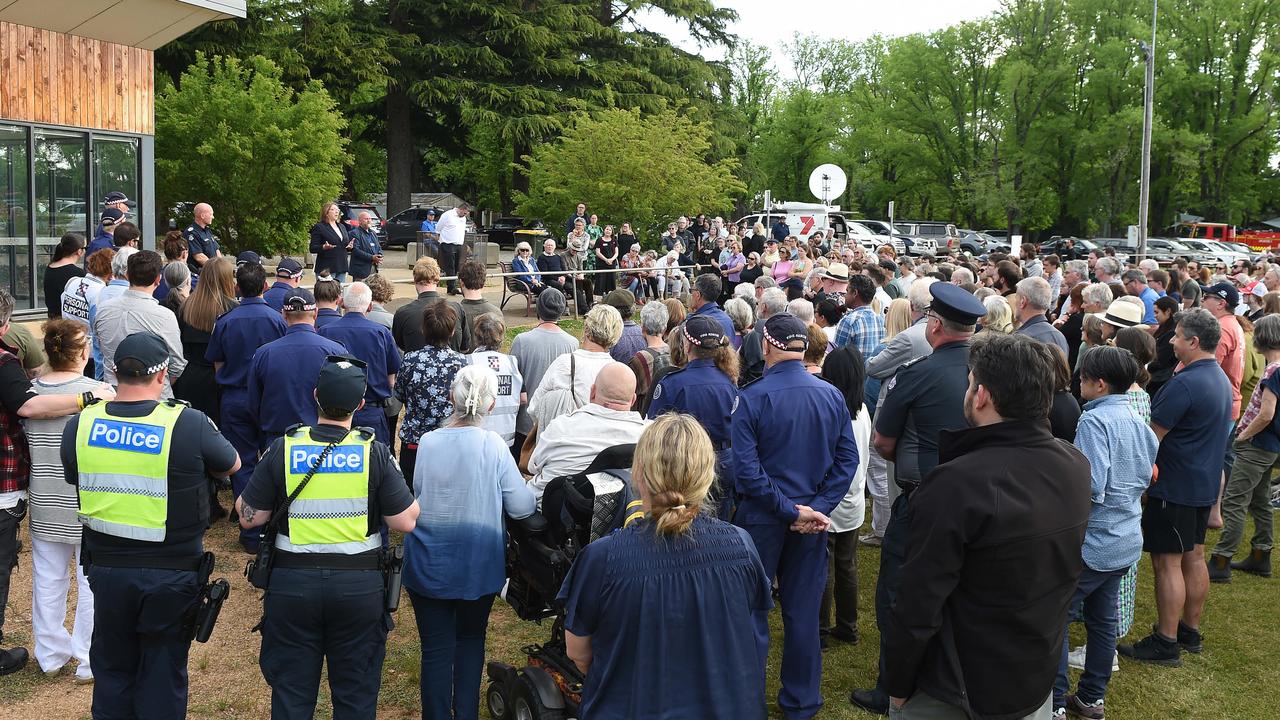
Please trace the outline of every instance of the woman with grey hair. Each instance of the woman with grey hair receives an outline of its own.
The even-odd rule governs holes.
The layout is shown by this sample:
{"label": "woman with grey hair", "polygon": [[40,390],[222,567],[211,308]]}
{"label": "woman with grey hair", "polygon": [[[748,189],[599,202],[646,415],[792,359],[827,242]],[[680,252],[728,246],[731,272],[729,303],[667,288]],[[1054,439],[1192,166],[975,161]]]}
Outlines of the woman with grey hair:
{"label": "woman with grey hair", "polygon": [[725,301],[724,310],[731,320],[734,328],[734,336],[730,338],[731,344],[735,350],[740,350],[744,336],[749,332],[754,322],[754,311],[749,303],[744,298],[736,296]]}
{"label": "woman with grey hair", "polygon": [[805,322],[806,324],[813,323],[815,318],[814,309],[812,302],[803,298],[797,298],[789,301],[788,306],[788,312]]}
{"label": "woman with grey hair", "polygon": [[653,388],[655,384],[654,379],[670,365],[670,349],[664,338],[669,318],[669,311],[664,303],[652,302],[644,305],[640,311],[642,333],[647,345],[635,354],[629,364],[637,379],[636,396],[633,409],[643,414],[647,412]]}
{"label": "woman with grey hair", "polygon": [[168,309],[178,316],[182,304],[190,294],[191,286],[191,274],[185,262],[171,262],[163,268],[162,277],[168,288],[167,294],[160,300],[159,304]]}
{"label": "woman with grey hair", "polygon": [[482,425],[487,429],[498,434],[509,446],[515,441],[516,419],[520,409],[528,400],[523,384],[523,380],[516,357],[500,351],[506,328],[502,317],[495,313],[486,313],[477,317],[472,328],[472,337],[476,348],[468,357],[470,365],[485,367],[495,372],[499,378],[498,389],[493,408]]}
{"label": "woman with grey hair", "polygon": [[1090,314],[1103,312],[1112,301],[1114,296],[1109,286],[1103,283],[1092,283],[1084,288],[1081,294],[1083,311]]}
{"label": "woman with grey hair", "polygon": [[546,428],[554,418],[572,411],[589,402],[591,388],[601,368],[613,361],[609,351],[622,335],[623,321],[619,311],[607,304],[601,303],[594,306],[584,317],[584,327],[581,348],[556,358],[547,369],[540,384],[529,398],[528,412],[540,428]]}
{"label": "woman with grey hair", "polygon": [[424,717],[477,717],[486,632],[492,603],[505,582],[505,516],[520,520],[533,514],[536,500],[525,484],[505,441],[483,427],[498,398],[499,379],[489,368],[472,364],[458,371],[451,386],[452,413],[439,428],[422,436],[413,474],[413,489],[422,510],[414,530],[405,536],[403,584],[413,605],[421,643],[420,691]]}

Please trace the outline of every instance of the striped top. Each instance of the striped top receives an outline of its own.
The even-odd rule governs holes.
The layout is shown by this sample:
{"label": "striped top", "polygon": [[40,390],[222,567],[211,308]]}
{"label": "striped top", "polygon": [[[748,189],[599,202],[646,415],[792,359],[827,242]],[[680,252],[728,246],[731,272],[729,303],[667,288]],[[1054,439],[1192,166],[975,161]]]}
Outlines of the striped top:
{"label": "striped top", "polygon": [[499,435],[509,447],[514,441],[517,415],[521,405],[520,396],[523,389],[523,381],[515,356],[481,348],[472,353],[468,357],[471,364],[490,368],[498,377],[498,389],[494,407],[484,421],[483,428]]}
{"label": "striped top", "polygon": [[[78,502],[75,486],[66,482],[60,455],[60,447],[63,430],[71,415],[48,419],[28,419],[24,420],[30,450],[32,467],[29,490],[30,534],[44,541],[77,544],[81,543],[81,526],[77,518]],[[99,383],[84,376],[58,383],[50,383],[41,379],[34,380],[32,386],[35,393],[42,395],[76,395],[94,389]]]}

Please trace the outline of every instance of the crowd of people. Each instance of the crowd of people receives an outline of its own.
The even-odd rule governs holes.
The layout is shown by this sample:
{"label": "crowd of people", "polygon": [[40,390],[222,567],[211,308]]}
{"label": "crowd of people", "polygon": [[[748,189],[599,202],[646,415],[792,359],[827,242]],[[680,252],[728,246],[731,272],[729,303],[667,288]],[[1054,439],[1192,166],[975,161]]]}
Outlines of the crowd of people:
{"label": "crowd of people", "polygon": [[[208,230],[213,209],[198,204],[195,224],[148,251],[117,222],[110,245],[69,234],[58,247],[45,284],[66,276],[39,345],[8,322],[13,300],[0,292],[0,508],[0,595],[6,596],[22,514],[31,515],[35,657],[41,669],[94,683],[94,716],[122,707],[142,716],[185,714],[189,614],[200,597],[196,568],[205,528],[228,517],[216,494],[227,477],[246,554],[275,549],[261,625],[260,667],[272,690],[273,717],[310,717],[325,661],[335,716],[374,717],[392,600],[382,594],[388,530],[404,532],[403,580],[419,625],[423,717],[476,718],[489,613],[506,580],[504,519],[533,516],[550,481],[582,472],[609,447],[635,443],[631,482],[644,514],[583,549],[561,591],[567,652],[585,675],[581,718],[764,716],[770,608],[782,605],[779,710],[791,719],[820,711],[823,650],[832,642],[859,643],[857,545],[879,547],[874,619],[881,640],[874,688],[850,689],[854,705],[898,718],[1103,718],[1106,690],[1121,657],[1168,666],[1207,647],[1201,627],[1211,582],[1230,582],[1233,570],[1270,577],[1272,469],[1280,454],[1275,400],[1280,386],[1280,266],[1243,264],[1218,274],[1189,262],[1123,264],[1113,256],[1042,257],[1028,244],[1013,255],[916,257],[758,225],[744,234],[717,218],[678,219],[659,242],[680,270],[647,262],[627,224],[616,236],[581,204],[566,224],[565,251],[548,238],[537,261],[521,246],[514,265],[536,296],[537,323],[506,346],[503,314],[484,298],[485,265],[453,257],[460,300],[451,299],[439,261],[423,256],[411,268],[415,299],[393,310],[377,252],[356,262],[360,237],[337,235],[327,206],[311,243],[331,255],[308,291],[299,262],[283,258],[270,275],[256,253],[224,258]],[[1137,592],[1154,592],[1158,623],[1127,645]],[[560,326],[571,300],[586,308],[580,340]],[[71,633],[62,624],[73,573],[79,598]],[[1150,554],[1156,587],[1136,586],[1141,553]],[[0,674],[27,664],[23,648],[0,654]],[[1071,649],[1066,628],[1081,619],[1088,643]],[[1248,513],[1255,524],[1247,556],[1236,563]],[[1206,560],[1207,528],[1224,530]],[[565,276],[616,267],[628,273]],[[1084,670],[1072,693],[1068,667]]]}

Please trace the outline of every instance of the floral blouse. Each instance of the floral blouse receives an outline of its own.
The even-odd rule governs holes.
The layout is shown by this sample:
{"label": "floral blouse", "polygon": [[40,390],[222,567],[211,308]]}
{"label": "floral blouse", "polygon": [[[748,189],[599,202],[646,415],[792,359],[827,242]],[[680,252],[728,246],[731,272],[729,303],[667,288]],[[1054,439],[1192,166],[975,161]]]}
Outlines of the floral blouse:
{"label": "floral blouse", "polygon": [[417,443],[423,434],[436,429],[449,417],[453,410],[450,395],[451,387],[457,372],[468,364],[467,357],[447,347],[426,346],[419,350],[408,353],[397,376],[394,391],[397,398],[403,402],[405,409],[405,417],[398,433],[401,440],[410,443]]}

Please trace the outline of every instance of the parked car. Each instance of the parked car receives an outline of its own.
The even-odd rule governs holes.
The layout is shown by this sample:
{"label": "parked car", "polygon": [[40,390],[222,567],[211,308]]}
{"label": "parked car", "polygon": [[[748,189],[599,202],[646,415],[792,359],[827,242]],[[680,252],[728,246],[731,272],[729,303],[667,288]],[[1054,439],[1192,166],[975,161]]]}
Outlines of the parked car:
{"label": "parked car", "polygon": [[[954,224],[935,221],[902,221],[895,224],[907,235],[920,238],[929,242],[924,243],[917,243],[916,254],[935,254],[941,249],[953,249],[958,246],[959,235]],[[933,244],[932,250],[928,248],[929,243]]]}
{"label": "parked car", "polygon": [[1209,240],[1186,238],[1180,238],[1179,242],[1189,247],[1197,252],[1199,256],[1212,261],[1213,264],[1219,264],[1229,267],[1233,266],[1237,260],[1250,260],[1250,255]]}
{"label": "parked car", "polygon": [[413,207],[402,211],[387,219],[383,225],[385,232],[385,237],[382,241],[383,247],[407,247],[408,243],[416,242],[418,233],[422,223],[426,218],[427,212],[433,208],[423,207]]}
{"label": "parked car", "polygon": [[[1069,237],[1054,237],[1039,246],[1038,251],[1040,255],[1058,254],[1063,260],[1080,259],[1086,259],[1091,251],[1102,251],[1103,247],[1096,242],[1089,239]],[[1067,250],[1067,240],[1073,241],[1074,254]]]}
{"label": "parked car", "polygon": [[995,237],[983,232],[958,228],[959,239],[957,245],[959,250],[970,253],[975,256],[997,252],[1010,253],[1010,246],[1004,239]]}
{"label": "parked car", "polygon": [[857,221],[879,235],[890,236],[894,238],[893,248],[900,254],[918,255],[927,254],[937,254],[937,245],[934,240],[915,235],[898,225],[891,225],[886,221],[861,219]]}
{"label": "parked car", "polygon": [[[519,217],[500,217],[495,219],[492,225],[486,227],[483,231],[488,237],[489,242],[494,243],[503,248],[509,247],[513,248],[520,241],[528,242],[534,250],[535,256],[541,252],[542,243],[551,235],[540,220],[526,220]],[[564,239],[557,239],[557,247],[564,245]]]}

